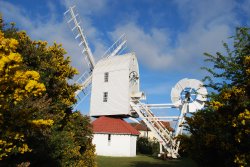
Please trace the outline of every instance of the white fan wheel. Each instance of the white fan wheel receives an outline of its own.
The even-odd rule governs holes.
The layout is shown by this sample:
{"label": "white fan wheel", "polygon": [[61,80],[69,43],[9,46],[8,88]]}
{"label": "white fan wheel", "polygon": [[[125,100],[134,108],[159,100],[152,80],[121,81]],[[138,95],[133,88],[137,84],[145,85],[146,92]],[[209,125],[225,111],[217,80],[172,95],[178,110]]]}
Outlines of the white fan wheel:
{"label": "white fan wheel", "polygon": [[207,97],[207,89],[204,87],[202,82],[198,80],[194,79],[191,79],[185,78],[181,80],[172,88],[171,93],[171,97],[172,103],[180,105],[182,105],[185,103],[189,104],[188,105],[188,112],[195,112],[203,108],[206,100],[207,100],[206,95]]}

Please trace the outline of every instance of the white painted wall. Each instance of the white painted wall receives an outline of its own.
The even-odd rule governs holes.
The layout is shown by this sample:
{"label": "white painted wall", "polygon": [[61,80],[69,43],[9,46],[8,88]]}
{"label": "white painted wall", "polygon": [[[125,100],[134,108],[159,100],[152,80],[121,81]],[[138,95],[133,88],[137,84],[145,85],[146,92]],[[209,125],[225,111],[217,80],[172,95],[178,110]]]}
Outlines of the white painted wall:
{"label": "white painted wall", "polygon": [[[114,56],[114,57],[102,60],[97,63],[93,72],[92,85],[91,95],[90,108],[90,116],[113,115],[130,115],[130,98],[131,94],[139,92],[139,81],[135,84],[131,85],[129,79],[129,75],[131,71],[135,71],[139,74],[138,64],[136,56],[132,53],[127,54],[119,56]],[[108,91],[108,102],[103,102],[103,93]],[[109,73],[109,77],[108,82],[104,82],[104,75],[105,71]]]}
{"label": "white painted wall", "polygon": [[156,139],[155,138],[154,135],[152,131],[147,131],[149,132],[145,131],[139,131],[140,133],[139,137],[143,137],[147,138],[152,141]]}
{"label": "white painted wall", "polygon": [[[92,84],[91,101],[90,110],[90,114],[91,116],[106,115],[115,115],[124,114],[124,115],[128,114],[129,109],[128,92],[128,87],[126,83],[128,83],[128,77],[123,77],[121,76],[126,76],[128,75],[126,70],[121,70],[119,71],[109,71],[109,82],[104,82],[104,72],[100,73],[96,73],[93,78]],[[107,102],[103,102],[103,92],[108,92],[108,98]]]}
{"label": "white painted wall", "polygon": [[92,141],[96,146],[96,153],[97,155],[110,156],[131,157],[136,156],[136,144],[137,136],[127,135],[125,135],[111,134],[111,139],[109,143],[108,138],[108,134],[94,134],[93,141]]}

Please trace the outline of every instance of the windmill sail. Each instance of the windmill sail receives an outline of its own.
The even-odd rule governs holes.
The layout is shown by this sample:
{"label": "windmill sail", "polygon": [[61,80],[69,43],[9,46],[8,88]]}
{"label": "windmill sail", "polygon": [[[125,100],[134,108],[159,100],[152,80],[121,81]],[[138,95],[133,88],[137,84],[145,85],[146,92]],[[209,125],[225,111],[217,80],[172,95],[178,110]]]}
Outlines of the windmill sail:
{"label": "windmill sail", "polygon": [[[82,52],[83,55],[85,60],[89,67],[89,72],[86,72],[75,82],[80,85],[80,89],[75,92],[76,97],[80,100],[78,102],[74,107],[74,109],[90,94],[91,90],[92,77],[92,73],[95,67],[96,63],[94,57],[88,44],[87,39],[84,33],[83,29],[80,24],[80,19],[79,14],[75,11],[75,6],[71,6],[64,14],[64,16],[68,18],[67,22],[71,30],[75,36],[75,39],[79,42],[79,46],[83,47]],[[124,33],[104,54],[101,58],[107,58],[112,57],[118,54],[127,47],[126,42],[127,42]]]}
{"label": "windmill sail", "polygon": [[71,28],[72,31],[75,35],[75,39],[79,39],[79,46],[83,46],[82,54],[83,53],[85,57],[85,59],[86,59],[91,71],[93,70],[95,65],[95,61],[92,53],[90,48],[89,47],[86,37],[84,34],[83,30],[80,24],[79,18],[79,14],[75,14],[75,6],[71,7],[63,14],[66,16],[69,14],[70,14],[70,18],[67,22]]}
{"label": "windmill sail", "polygon": [[106,51],[102,57],[102,58],[106,58],[114,56],[118,54],[122,51],[127,47],[127,42],[125,34],[123,34],[110,48]]}

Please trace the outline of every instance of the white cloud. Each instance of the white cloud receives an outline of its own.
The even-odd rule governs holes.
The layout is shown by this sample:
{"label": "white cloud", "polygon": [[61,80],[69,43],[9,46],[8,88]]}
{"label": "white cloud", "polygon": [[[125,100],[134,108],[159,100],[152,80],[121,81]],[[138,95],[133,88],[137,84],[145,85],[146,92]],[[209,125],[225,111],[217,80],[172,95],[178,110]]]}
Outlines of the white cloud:
{"label": "white cloud", "polygon": [[[187,25],[185,30],[178,33],[178,36],[172,38],[176,39],[170,39],[171,35],[169,31],[165,29],[160,29],[156,27],[148,27],[149,31],[145,31],[145,29],[137,24],[135,19],[131,21],[129,20],[123,24],[118,24],[115,29],[111,34],[113,38],[124,32],[126,33],[128,40],[128,45],[131,50],[135,51],[139,61],[148,66],[149,68],[161,70],[177,70],[184,71],[186,70],[195,72],[201,67],[204,59],[203,53],[205,52],[214,53],[218,51],[223,51],[222,46],[222,41],[227,39],[231,35],[234,30],[234,25],[238,24],[238,21],[235,16],[236,15],[234,9],[236,5],[233,0],[229,1],[226,0],[222,1],[209,1],[187,0],[185,1],[176,1],[177,6],[185,24]],[[175,45],[170,43],[175,40]]]}
{"label": "white cloud", "polygon": [[177,46],[173,47],[169,39],[169,33],[165,30],[155,28],[151,29],[151,32],[146,32],[136,24],[131,22],[124,25],[117,26],[115,31],[111,33],[113,37],[117,37],[121,33],[125,32],[128,40],[128,45],[131,50],[136,52],[136,54],[139,59],[139,61],[151,68],[156,69],[160,69],[185,70],[188,66],[189,70],[197,70],[201,64],[196,63],[200,63],[203,58],[203,53],[207,51],[217,51],[221,49],[222,40],[228,37],[229,33],[229,27],[225,25],[214,26],[208,29],[201,27],[197,27],[197,30],[195,27],[191,28],[188,32],[182,33],[177,37]]}
{"label": "white cloud", "polygon": [[[114,27],[114,31],[110,32],[112,38],[116,40],[121,34],[126,33],[128,41],[128,48],[135,51],[140,63],[152,69],[161,70],[177,70],[186,71],[184,70],[195,71],[202,65],[204,52],[214,52],[222,50],[222,41],[231,35],[234,27],[239,22],[236,18],[235,10],[236,2],[232,0],[218,0],[205,1],[193,0],[175,1],[175,3],[177,7],[179,15],[183,17],[183,24],[187,25],[183,31],[179,32],[177,36],[173,37],[168,29],[155,27],[147,27],[147,30],[137,24],[138,12],[136,17],[130,16],[127,12],[125,19],[123,19]],[[86,64],[83,64],[84,61],[78,46],[65,22],[60,22],[55,18],[62,17],[62,13],[58,14],[54,3],[48,2],[47,4],[51,14],[48,20],[44,22],[36,18],[32,18],[19,6],[14,5],[8,2],[1,1],[0,9],[6,18],[13,19],[35,39],[39,39],[46,40],[50,42],[57,41],[55,42],[63,43],[63,47],[68,51],[68,55],[72,56],[73,65],[82,72],[86,69]],[[87,38],[90,43],[96,58],[100,58],[107,48],[103,38],[103,34],[98,28],[93,26],[92,15],[102,15],[110,9],[111,0],[95,0],[73,1],[62,0],[61,2],[67,9],[70,5],[75,4],[83,21],[82,25],[85,31]],[[246,10],[243,4],[239,7]]]}
{"label": "white cloud", "polygon": [[171,56],[165,55],[166,51],[165,45],[169,43],[168,39],[167,34],[164,29],[151,29],[151,31],[150,32],[146,32],[141,28],[133,22],[130,22],[130,23],[119,25],[116,27],[115,31],[110,33],[113,38],[114,39],[118,37],[120,35],[124,33],[126,34],[128,47],[133,51],[135,51],[137,56],[141,62],[155,69],[159,68],[163,68],[166,66],[171,65],[173,59]]}
{"label": "white cloud", "polygon": [[207,24],[216,20],[219,18],[224,18],[220,21],[224,22],[227,22],[231,20],[235,13],[233,11],[237,4],[234,0],[213,0],[207,1],[193,0],[189,0],[181,1],[175,0],[175,4],[176,3],[179,10],[179,14],[187,21],[192,24],[195,23],[203,24]]}
{"label": "white cloud", "polygon": [[[88,67],[81,52],[81,48],[79,47],[77,42],[74,37],[65,20],[63,22],[59,22],[56,18],[59,17],[63,17],[64,14],[56,12],[55,4],[48,2],[47,4],[50,11],[48,11],[50,14],[49,18],[45,22],[39,19],[43,17],[39,15],[34,18],[34,16],[29,16],[28,13],[19,6],[14,5],[8,2],[2,1],[0,6],[0,10],[3,14],[4,18],[8,18],[8,21],[14,21],[17,23],[17,27],[22,27],[20,28],[26,30],[29,35],[35,40],[45,40],[52,44],[53,42],[62,43],[68,54],[66,55],[71,56],[72,64],[82,74]],[[86,15],[90,12],[84,13],[79,13],[83,21],[84,19],[84,25],[83,25],[86,29],[86,35],[89,40],[94,47],[93,53],[101,56],[105,51],[105,47],[102,41],[99,36],[98,30],[92,26],[91,21]],[[97,1],[93,1],[92,4],[95,3],[95,11],[102,10],[103,5]],[[79,6],[84,6],[81,0]],[[80,12],[85,11],[81,8]],[[87,4],[92,5],[87,2]]]}
{"label": "white cloud", "polygon": [[107,9],[109,2],[108,0],[71,0],[73,1],[66,0],[62,0],[61,3],[67,8],[69,8],[71,6],[76,6],[77,10],[78,8],[81,15],[87,16],[85,15],[93,15],[95,13],[102,14],[103,11],[104,13]]}

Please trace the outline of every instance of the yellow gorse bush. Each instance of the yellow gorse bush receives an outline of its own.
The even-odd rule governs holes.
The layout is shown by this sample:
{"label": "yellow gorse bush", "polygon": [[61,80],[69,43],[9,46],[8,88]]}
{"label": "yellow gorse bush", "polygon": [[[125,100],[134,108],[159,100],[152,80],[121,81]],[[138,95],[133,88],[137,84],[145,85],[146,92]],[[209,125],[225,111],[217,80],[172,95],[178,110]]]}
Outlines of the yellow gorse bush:
{"label": "yellow gorse bush", "polygon": [[229,99],[233,96],[235,97],[237,96],[241,96],[245,94],[245,92],[244,88],[240,88],[238,87],[234,86],[230,89],[225,89],[223,92],[222,90],[221,97],[224,101],[225,100],[231,100]]}
{"label": "yellow gorse bush", "polygon": [[1,30],[0,33],[0,48],[1,52],[0,53],[7,52],[14,52],[16,49],[18,45],[18,41],[16,39],[10,38],[6,38],[5,39],[4,34]]}
{"label": "yellow gorse bush", "polygon": [[46,89],[43,83],[39,83],[38,81],[40,77],[39,73],[38,73],[35,71],[27,71],[25,72],[21,71],[17,71],[14,76],[13,79],[14,83],[18,84],[24,88],[25,89],[16,89],[14,96],[14,99],[17,101],[19,101],[28,96],[30,93],[34,95],[35,96],[42,95],[42,94]]}
{"label": "yellow gorse bush", "polygon": [[[26,98],[30,97],[34,97],[42,95],[42,93],[46,91],[45,85],[39,82],[40,76],[38,72],[34,71],[25,71],[21,69],[23,59],[21,54],[17,53],[16,50],[19,44],[17,40],[12,38],[5,38],[4,33],[0,30],[0,84],[1,88],[0,95],[0,124],[4,123],[2,119],[3,112],[8,112],[12,109],[10,105],[11,103],[16,105],[20,102]],[[4,139],[0,139],[0,160],[1,160],[11,154],[15,153],[25,154],[23,153],[33,151],[29,147],[25,142],[25,136],[15,131],[6,132],[8,138]],[[49,126],[53,125],[53,120],[44,120],[41,119],[37,120],[32,120],[33,125],[44,125]]]}
{"label": "yellow gorse bush", "polygon": [[[46,89],[43,83],[39,83],[40,76],[38,72],[34,71],[24,71],[16,69],[21,65],[22,61],[22,57],[19,53],[15,53],[18,45],[18,41],[14,39],[10,38],[5,38],[3,33],[0,30],[0,73],[1,77],[0,82],[10,82],[16,85],[16,87],[14,91],[13,98],[15,102],[15,104],[18,102],[31,95],[35,96],[42,95],[42,94]],[[13,74],[14,72],[14,76],[13,78]]]}

